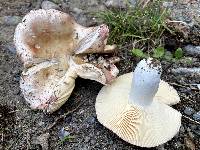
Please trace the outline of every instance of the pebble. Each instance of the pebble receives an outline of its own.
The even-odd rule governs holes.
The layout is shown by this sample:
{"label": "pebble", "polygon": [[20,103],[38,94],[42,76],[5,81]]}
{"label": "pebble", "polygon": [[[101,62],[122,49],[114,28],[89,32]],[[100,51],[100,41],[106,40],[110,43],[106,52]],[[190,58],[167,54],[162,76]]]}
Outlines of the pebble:
{"label": "pebble", "polygon": [[90,141],[90,137],[88,135],[87,137],[86,135],[85,140],[86,143]]}
{"label": "pebble", "polygon": [[200,136],[200,130],[194,130],[194,133],[199,136]]}
{"label": "pebble", "polygon": [[77,22],[82,25],[85,26],[87,26],[88,22],[90,22],[90,20],[88,20],[88,19],[85,15],[81,14],[80,15],[76,14],[79,15],[75,18],[77,18]]}
{"label": "pebble", "polygon": [[200,111],[194,114],[193,115],[193,119],[197,121],[200,121]]}
{"label": "pebble", "polygon": [[69,135],[71,134],[67,131],[66,131],[64,127],[62,127],[58,134],[59,138],[62,139]]}
{"label": "pebble", "polygon": [[41,5],[41,8],[46,10],[51,9],[61,10],[60,9],[60,7],[56,4],[50,1],[43,1]]}
{"label": "pebble", "polygon": [[43,120],[42,122],[41,120],[38,124],[39,126],[43,126],[44,124]]}
{"label": "pebble", "polygon": [[193,108],[189,107],[186,107],[184,111],[185,114],[189,116],[193,114],[195,112]]}
{"label": "pebble", "polygon": [[17,74],[13,76],[15,77],[12,79],[16,82],[19,82],[20,80],[20,76],[21,75]]}
{"label": "pebble", "polygon": [[126,8],[126,4],[124,0],[107,0],[105,3],[106,7],[110,8],[114,8],[118,9],[121,8],[125,9]]}
{"label": "pebble", "polygon": [[129,0],[126,2],[127,1],[121,0],[108,0],[105,2],[105,6],[109,8],[113,8],[120,9],[120,8],[125,9],[127,8],[127,3],[128,1],[128,3],[131,7],[135,7],[135,6],[137,2],[136,0]]}
{"label": "pebble", "polygon": [[83,11],[83,10],[76,7],[74,9],[73,7],[73,12],[77,14],[81,14]]}
{"label": "pebble", "polygon": [[2,16],[4,17],[0,17],[0,24],[9,25],[16,25],[21,22],[22,18],[23,17],[17,16]]}
{"label": "pebble", "polygon": [[15,87],[13,90],[13,94],[16,95],[20,94],[20,89]]}
{"label": "pebble", "polygon": [[13,44],[9,44],[4,47],[10,52],[14,54],[16,54],[16,49],[14,45]]}
{"label": "pebble", "polygon": [[65,118],[65,123],[68,124],[72,121],[72,115],[70,115]]}
{"label": "pebble", "polygon": [[182,147],[182,143],[178,141],[173,145],[177,148],[175,149],[180,149]]}
{"label": "pebble", "polygon": [[91,140],[91,144],[93,145],[97,142],[95,140]]}
{"label": "pebble", "polygon": [[184,127],[182,125],[180,128],[180,132],[184,133],[185,131]]}
{"label": "pebble", "polygon": [[172,2],[163,2],[163,7],[168,8],[173,7],[174,3]]}
{"label": "pebble", "polygon": [[197,128],[198,127],[194,124],[189,124],[190,127],[192,131],[195,131]]}
{"label": "pebble", "polygon": [[96,119],[92,116],[91,115],[88,119],[87,117],[87,122],[90,124],[94,124],[95,120]]}
{"label": "pebble", "polygon": [[187,53],[191,55],[195,55],[200,56],[200,46],[198,46],[188,45],[184,47],[183,50]]}
{"label": "pebble", "polygon": [[173,69],[170,71],[174,74],[179,74],[183,75],[183,74],[187,75],[191,75],[191,74],[196,76],[200,76],[200,67],[188,68],[178,67],[180,68]]}
{"label": "pebble", "polygon": [[164,145],[161,145],[157,147],[157,150],[165,150]]}

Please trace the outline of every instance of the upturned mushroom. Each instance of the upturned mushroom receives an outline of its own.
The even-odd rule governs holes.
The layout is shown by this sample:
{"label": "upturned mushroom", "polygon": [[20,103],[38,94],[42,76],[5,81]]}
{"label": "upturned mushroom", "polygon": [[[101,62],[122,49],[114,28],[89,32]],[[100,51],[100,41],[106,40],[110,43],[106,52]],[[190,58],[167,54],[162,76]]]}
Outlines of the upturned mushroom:
{"label": "upturned mushroom", "polygon": [[[181,125],[181,114],[176,110],[166,104],[173,104],[179,101],[179,98],[176,97],[177,93],[169,87],[167,83],[163,81],[160,82],[161,70],[160,63],[154,60],[149,58],[140,61],[136,67],[133,73],[126,74],[119,77],[109,85],[104,86],[99,93],[96,99],[96,105],[95,103],[97,117],[100,123],[106,127],[111,130],[121,138],[126,141],[134,145],[142,147],[154,147],[164,143],[168,141],[173,138],[178,131]],[[132,75],[132,81],[130,80]]]}
{"label": "upturned mushroom", "polygon": [[[45,10],[41,9],[39,10],[32,11],[23,18],[22,23],[19,23],[15,30],[14,41],[17,51],[17,53],[21,59],[24,65],[24,69],[21,75],[20,86],[25,99],[29,103],[31,108],[36,109],[41,109],[48,112],[53,112],[62,106],[67,100],[71,94],[75,85],[75,79],[79,76],[86,79],[94,80],[103,84],[110,83],[117,75],[119,71],[114,64],[120,59],[116,57],[106,58],[102,57],[104,53],[114,53],[116,46],[114,45],[106,45],[109,32],[108,27],[104,24],[99,26],[86,28],[76,23],[74,19],[67,14],[56,10]],[[100,58],[98,54],[101,54]]]}

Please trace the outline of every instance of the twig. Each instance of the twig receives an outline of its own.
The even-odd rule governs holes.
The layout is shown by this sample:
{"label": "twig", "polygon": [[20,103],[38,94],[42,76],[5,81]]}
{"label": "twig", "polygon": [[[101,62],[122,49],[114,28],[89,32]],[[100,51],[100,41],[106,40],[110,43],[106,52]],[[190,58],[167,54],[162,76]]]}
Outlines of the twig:
{"label": "twig", "polygon": [[56,119],[53,123],[46,128],[45,131],[49,130],[55,126],[59,120],[60,120],[64,118],[68,115],[72,113],[80,107],[83,103],[80,103],[77,107],[71,110],[70,110],[59,117],[57,118]]}
{"label": "twig", "polygon": [[27,135],[26,141],[27,143],[27,150],[30,149],[31,146],[30,141],[30,134],[28,130]]}
{"label": "twig", "polygon": [[190,121],[195,123],[199,125],[200,125],[200,122],[194,120],[184,115],[182,115],[182,116]]}
{"label": "twig", "polygon": [[188,26],[188,24],[186,22],[174,20],[167,20],[167,22],[172,23],[180,23],[185,25]]}
{"label": "twig", "polygon": [[1,136],[2,136],[1,140],[3,144],[4,140],[4,133],[2,132]]}

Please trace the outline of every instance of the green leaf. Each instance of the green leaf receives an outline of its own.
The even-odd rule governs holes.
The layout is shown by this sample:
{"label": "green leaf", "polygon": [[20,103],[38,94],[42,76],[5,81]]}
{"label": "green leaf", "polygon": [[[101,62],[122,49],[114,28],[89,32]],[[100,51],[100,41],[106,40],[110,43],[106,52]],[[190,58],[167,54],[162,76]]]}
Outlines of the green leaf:
{"label": "green leaf", "polygon": [[61,141],[60,139],[59,144],[64,144],[66,142],[71,140],[75,138],[76,137],[72,136],[68,135],[70,136],[65,136]]}
{"label": "green leaf", "polygon": [[168,61],[172,60],[173,56],[173,55],[170,51],[166,51],[164,55],[164,59],[168,60]]}
{"label": "green leaf", "polygon": [[163,57],[165,53],[165,49],[162,47],[156,47],[158,48],[154,49],[153,53],[153,57],[156,58],[162,58]]}
{"label": "green leaf", "polygon": [[134,56],[142,58],[146,56],[145,55],[141,49],[134,49],[133,48],[132,53]]}
{"label": "green leaf", "polygon": [[179,59],[183,57],[183,50],[180,48],[178,48],[175,52],[174,57],[177,59]]}

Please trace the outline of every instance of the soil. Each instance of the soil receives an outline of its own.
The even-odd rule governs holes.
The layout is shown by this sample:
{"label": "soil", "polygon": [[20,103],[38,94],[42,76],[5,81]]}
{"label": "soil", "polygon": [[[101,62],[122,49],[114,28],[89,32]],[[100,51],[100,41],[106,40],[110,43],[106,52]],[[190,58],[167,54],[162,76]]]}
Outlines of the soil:
{"label": "soil", "polygon": [[[23,149],[50,149],[54,150],[61,149],[81,149],[85,150],[92,149],[113,149],[120,150],[131,149],[136,150],[145,149],[126,143],[117,136],[98,122],[95,112],[95,99],[102,85],[94,81],[86,80],[78,78],[76,81],[76,86],[70,98],[59,110],[52,114],[46,114],[40,111],[31,110],[25,101],[20,91],[19,84],[20,75],[23,68],[19,59],[16,55],[14,46],[12,43],[14,30],[17,25],[0,24],[0,96],[0,149],[9,149],[14,150]],[[187,67],[200,67],[200,58],[196,56],[196,58],[192,58],[194,63],[172,62],[162,61],[163,72],[162,79],[171,83],[178,92],[182,102],[172,107],[178,110],[183,114],[186,107],[192,107],[196,112],[200,111],[200,96],[199,91],[196,87],[195,90],[186,84],[199,84],[200,80],[199,76],[191,75],[174,75],[171,71],[172,68]],[[200,149],[200,124],[183,117],[180,132],[170,141],[158,147],[150,149],[174,150],[195,149]],[[41,1],[31,0],[11,0],[5,1],[1,0],[0,5],[0,16],[17,16],[22,17],[31,10],[39,8]],[[139,60],[130,55],[127,49],[123,49],[118,54],[121,58],[120,64],[117,64],[120,70],[120,74],[123,74],[132,71]],[[62,143],[59,137],[59,133],[63,127],[74,137]],[[37,137],[47,133],[50,135],[47,139],[43,138],[44,142],[38,142]],[[71,110],[75,110],[73,112],[58,120],[58,118]],[[64,8],[62,3],[63,11],[70,12],[70,9]],[[48,129],[47,128],[56,122],[56,123],[52,128]],[[76,6],[76,2],[75,0],[72,7]],[[192,118],[192,116],[187,117]]]}

